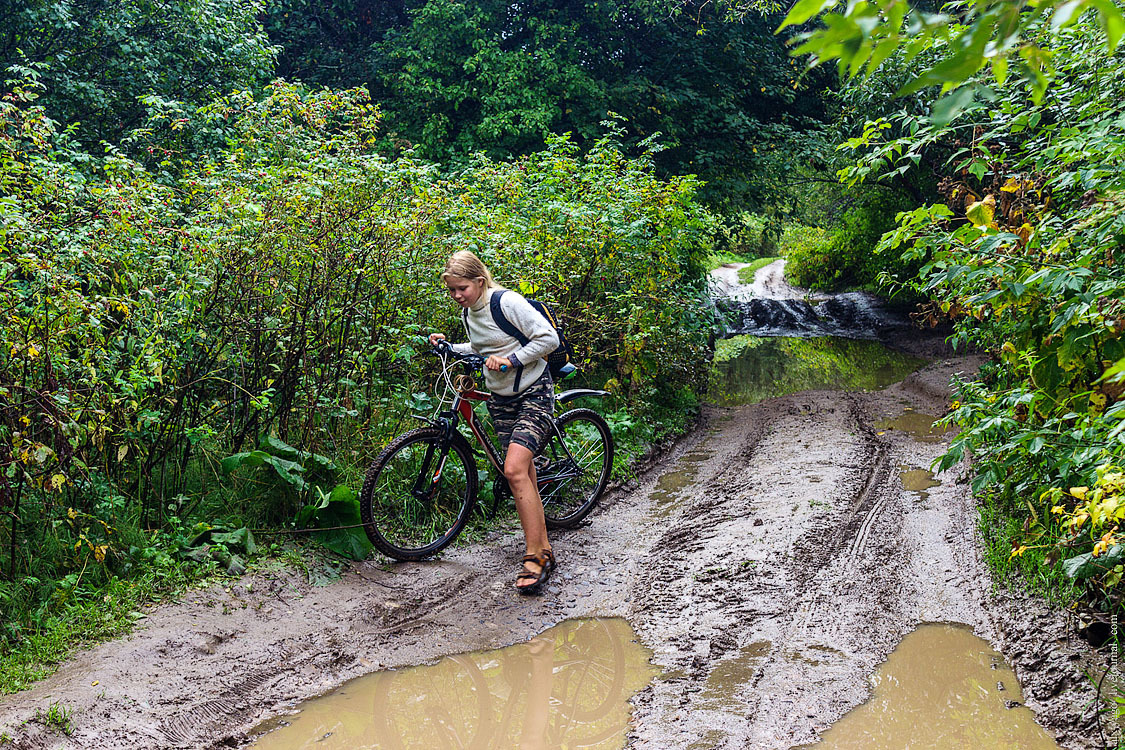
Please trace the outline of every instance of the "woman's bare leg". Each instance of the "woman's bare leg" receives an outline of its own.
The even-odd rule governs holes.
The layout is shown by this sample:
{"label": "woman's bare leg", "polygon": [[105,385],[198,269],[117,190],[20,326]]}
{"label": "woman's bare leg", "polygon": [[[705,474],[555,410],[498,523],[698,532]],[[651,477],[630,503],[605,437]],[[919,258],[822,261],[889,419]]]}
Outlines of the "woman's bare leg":
{"label": "woman's bare leg", "polygon": [[[525,554],[537,554],[551,548],[547,533],[542,503],[537,487],[537,480],[532,451],[517,443],[511,443],[508,448],[505,460],[504,471],[514,498],[517,511],[525,537]],[[541,569],[538,565],[528,562],[524,567],[531,572],[538,574]],[[518,588],[534,583],[533,579],[523,579],[517,583]]]}

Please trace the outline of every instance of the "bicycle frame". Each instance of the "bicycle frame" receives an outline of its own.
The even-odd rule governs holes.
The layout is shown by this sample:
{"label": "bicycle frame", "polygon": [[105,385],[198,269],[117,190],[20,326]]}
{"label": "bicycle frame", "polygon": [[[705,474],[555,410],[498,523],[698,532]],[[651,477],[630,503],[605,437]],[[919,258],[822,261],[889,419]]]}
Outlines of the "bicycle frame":
{"label": "bicycle frame", "polygon": [[[458,423],[463,419],[482,447],[489,463],[497,473],[497,477],[503,479],[505,475],[499,448],[487,435],[473,408],[473,402],[487,403],[491,398],[491,394],[477,390],[471,380],[467,387],[456,387],[450,409],[440,413],[436,422],[445,432],[449,438],[458,433]],[[552,471],[537,473],[537,488],[541,490],[549,485],[560,483],[579,477],[581,473],[578,464],[558,427],[554,421],[551,427],[559,438],[558,443],[566,454],[564,460],[551,462]],[[414,488],[415,495],[421,497],[436,489],[441,477],[448,454],[448,449],[444,449],[439,459],[438,465],[429,481],[429,487],[424,489],[428,472],[425,468],[419,476]],[[499,503],[499,496],[493,498],[490,516],[494,516]],[[430,466],[430,457],[426,457],[424,468]]]}

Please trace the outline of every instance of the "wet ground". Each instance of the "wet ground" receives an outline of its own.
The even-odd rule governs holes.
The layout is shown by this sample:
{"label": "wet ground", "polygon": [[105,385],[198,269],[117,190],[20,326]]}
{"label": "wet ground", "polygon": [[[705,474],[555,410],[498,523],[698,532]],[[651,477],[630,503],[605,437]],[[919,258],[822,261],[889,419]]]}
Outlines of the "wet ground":
{"label": "wet ground", "polygon": [[[0,727],[18,747],[146,748],[239,746],[250,742],[263,721],[292,714],[303,701],[380,670],[436,663],[421,681],[440,684],[473,679],[490,706],[513,706],[504,741],[483,747],[519,747],[537,697],[513,697],[515,683],[531,684],[537,657],[562,631],[543,631],[576,618],[624,618],[657,675],[636,693],[626,728],[615,736],[629,748],[786,749],[815,742],[857,706],[896,705],[909,696],[884,695],[879,687],[899,683],[908,694],[932,678],[918,667],[880,666],[923,623],[960,623],[1009,661],[1017,678],[996,676],[1010,702],[1025,706],[1064,749],[1099,747],[1090,682],[1082,674],[1084,651],[1066,639],[1066,620],[1040,602],[1012,591],[994,591],[976,543],[976,516],[962,466],[936,475],[929,469],[951,436],[924,423],[947,409],[949,376],[974,373],[980,360],[951,357],[939,339],[915,332],[892,339],[899,353],[931,360],[891,384],[816,383],[799,392],[751,403],[757,396],[705,409],[695,430],[657,455],[636,480],[610,494],[584,527],[553,536],[559,569],[541,598],[520,597],[513,589],[521,543],[512,531],[454,548],[434,562],[392,565],[377,559],[354,565],[340,581],[315,587],[299,572],[256,573],[227,588],[212,587],[151,611],[133,636],[80,653],[54,676],[23,693],[0,700]],[[65,738],[30,720],[54,701],[69,707],[75,731]],[[383,673],[402,697],[393,704],[431,715],[403,671]],[[442,661],[442,657],[515,645],[525,649],[506,672],[497,654]],[[953,694],[967,684],[995,704],[997,687],[979,677],[954,677]],[[996,717],[954,706],[952,725],[991,725]],[[983,735],[941,747],[1035,747]],[[923,645],[919,665],[957,648]],[[563,715],[547,713],[529,736]],[[387,715],[369,700],[373,724]]]}

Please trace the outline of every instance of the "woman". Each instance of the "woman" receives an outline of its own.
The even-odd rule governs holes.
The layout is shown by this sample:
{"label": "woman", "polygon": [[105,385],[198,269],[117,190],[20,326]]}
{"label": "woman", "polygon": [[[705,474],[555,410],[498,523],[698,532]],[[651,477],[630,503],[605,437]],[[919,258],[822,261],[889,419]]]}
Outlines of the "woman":
{"label": "woman", "polygon": [[[534,457],[549,436],[552,426],[554,400],[553,385],[545,358],[559,346],[559,339],[552,325],[520,295],[497,285],[484,263],[471,251],[458,251],[449,258],[441,277],[450,295],[463,309],[462,317],[470,342],[452,346],[458,353],[475,352],[485,357],[485,381],[492,394],[487,406],[505,452],[504,472],[513,495],[525,538],[525,553],[516,583],[517,590],[524,594],[538,593],[557,565],[547,535],[542,502],[538,491]],[[500,293],[499,305],[503,314],[527,339],[526,345],[500,328],[491,312],[491,298]],[[446,338],[443,333],[430,333],[431,346]]]}

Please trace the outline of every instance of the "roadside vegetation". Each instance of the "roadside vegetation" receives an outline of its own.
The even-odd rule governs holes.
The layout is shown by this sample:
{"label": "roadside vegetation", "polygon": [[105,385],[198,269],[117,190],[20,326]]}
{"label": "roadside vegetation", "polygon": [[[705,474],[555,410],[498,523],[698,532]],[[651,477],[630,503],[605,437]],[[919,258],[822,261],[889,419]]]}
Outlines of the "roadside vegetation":
{"label": "roadside vegetation", "polygon": [[[1112,0],[967,3],[954,17],[892,0],[847,5],[801,0],[785,19],[767,4],[630,1],[568,4],[513,14],[509,3],[271,1],[259,6],[189,0],[156,19],[155,7],[70,0],[50,7],[0,1],[12,24],[0,60],[0,464],[0,691],[15,691],[47,673],[75,642],[124,633],[148,602],[214,575],[237,575],[257,554],[289,554],[250,531],[344,525],[358,519],[354,491],[370,458],[418,412],[430,411],[433,369],[422,344],[425,332],[460,328],[436,276],[448,252],[476,250],[502,281],[555,305],[578,352],[585,384],[612,391],[604,410],[619,446],[620,472],[658,440],[686,428],[699,408],[714,321],[706,299],[705,271],[726,262],[750,263],[743,276],[783,256],[791,282],[815,289],[866,288],[922,301],[919,321],[954,325],[956,343],[994,355],[980,378],[961,383],[948,421],[962,428],[942,466],[971,457],[990,561],[1002,576],[1017,573],[1050,599],[1080,604],[1097,643],[1121,608],[1125,563],[1125,321],[1123,133],[1122,13]],[[368,553],[361,533],[317,535],[328,550],[354,558]]]}
{"label": "roadside vegetation", "polygon": [[[1113,636],[1123,608],[1125,489],[1125,277],[1120,269],[1125,243],[1122,101],[1125,85],[1119,41],[1125,28],[1121,10],[1115,3],[1039,3],[1020,10],[1022,3],[969,2],[953,24],[947,16],[908,10],[903,3],[884,2],[831,11],[827,25],[806,37],[805,49],[853,74],[867,66],[868,78],[852,81],[840,91],[841,152],[834,167],[845,185],[864,194],[886,196],[876,217],[836,225],[835,236],[860,228],[865,236],[881,235],[865,263],[887,287],[926,300],[916,317],[931,324],[952,321],[956,346],[987,352],[993,359],[978,376],[958,383],[952,409],[943,421],[961,428],[940,469],[971,458],[972,486],[981,501],[981,529],[991,565],[1002,582],[1028,586],[1049,599],[1077,610],[1083,634],[1097,647]],[[853,266],[825,234],[817,251],[790,255],[798,280],[845,278]],[[802,22],[823,7],[800,2],[790,18]],[[875,12],[887,14],[873,29],[862,19]],[[990,56],[975,44],[992,38]],[[910,96],[888,100],[894,90]]]}
{"label": "roadside vegetation", "polygon": [[[0,690],[10,693],[45,675],[75,645],[126,632],[143,614],[143,605],[215,576],[236,576],[265,556],[302,559],[270,532],[357,523],[356,490],[369,460],[419,412],[431,412],[434,365],[424,353],[424,333],[460,327],[436,277],[448,253],[465,247],[479,253],[502,281],[554,305],[580,358],[580,383],[612,391],[602,410],[616,437],[619,477],[656,442],[686,428],[697,413],[714,321],[705,298],[708,257],[722,241],[725,214],[763,206],[782,191],[786,156],[824,115],[820,99],[797,94],[823,86],[826,77],[802,78],[770,23],[735,26],[704,5],[698,18],[670,17],[646,3],[570,5],[566,12],[514,17],[506,4],[273,2],[258,6],[194,0],[169,8],[72,0],[48,8],[9,2],[0,103],[0,607]],[[370,552],[362,532],[352,529],[309,536],[332,553],[359,559]]]}

